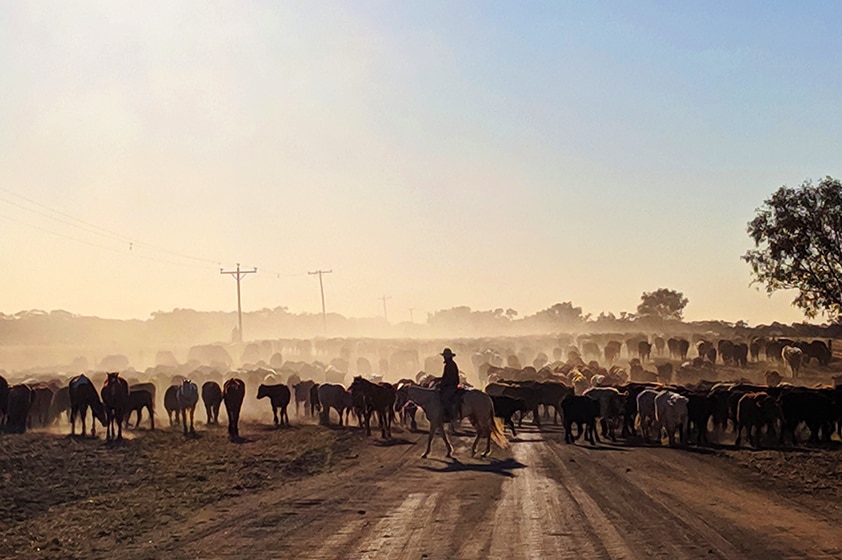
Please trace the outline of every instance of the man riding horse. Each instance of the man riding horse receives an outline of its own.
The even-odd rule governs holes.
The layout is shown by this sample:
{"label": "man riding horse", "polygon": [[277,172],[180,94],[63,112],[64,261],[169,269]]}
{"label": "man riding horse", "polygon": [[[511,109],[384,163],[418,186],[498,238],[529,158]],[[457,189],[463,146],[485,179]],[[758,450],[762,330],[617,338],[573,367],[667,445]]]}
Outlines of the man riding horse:
{"label": "man riding horse", "polygon": [[447,422],[460,419],[459,386],[460,379],[458,366],[453,359],[455,355],[450,348],[445,348],[441,354],[444,359],[444,363],[443,374],[439,386],[444,414],[444,420]]}

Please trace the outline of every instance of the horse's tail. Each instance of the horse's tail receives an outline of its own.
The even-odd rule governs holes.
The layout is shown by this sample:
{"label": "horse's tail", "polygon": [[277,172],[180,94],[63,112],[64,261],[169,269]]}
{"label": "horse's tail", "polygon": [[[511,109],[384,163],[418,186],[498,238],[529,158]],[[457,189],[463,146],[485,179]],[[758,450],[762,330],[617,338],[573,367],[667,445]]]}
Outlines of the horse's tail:
{"label": "horse's tail", "polygon": [[492,414],[491,429],[491,439],[502,449],[508,448],[508,441],[504,433],[504,427],[501,419]]}

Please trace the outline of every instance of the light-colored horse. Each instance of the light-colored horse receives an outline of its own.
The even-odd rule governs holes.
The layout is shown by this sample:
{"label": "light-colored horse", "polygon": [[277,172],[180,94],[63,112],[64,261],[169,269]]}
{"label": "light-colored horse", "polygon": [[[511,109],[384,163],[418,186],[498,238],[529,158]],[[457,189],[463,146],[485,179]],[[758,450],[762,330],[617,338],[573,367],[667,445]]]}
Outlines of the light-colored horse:
{"label": "light-colored horse", "polygon": [[[504,448],[508,445],[499,420],[494,415],[493,403],[489,395],[477,390],[467,390],[462,397],[462,417],[468,417],[477,434],[471,449],[473,457],[482,436],[487,439],[486,451],[481,456],[486,457],[490,452],[492,438],[499,447]],[[435,390],[411,385],[400,388],[407,391],[408,398],[423,409],[430,423],[430,427],[426,451],[421,458],[427,458],[435,432],[440,430],[447,449],[447,457],[452,457],[453,448],[444,430],[444,417],[440,393]]]}

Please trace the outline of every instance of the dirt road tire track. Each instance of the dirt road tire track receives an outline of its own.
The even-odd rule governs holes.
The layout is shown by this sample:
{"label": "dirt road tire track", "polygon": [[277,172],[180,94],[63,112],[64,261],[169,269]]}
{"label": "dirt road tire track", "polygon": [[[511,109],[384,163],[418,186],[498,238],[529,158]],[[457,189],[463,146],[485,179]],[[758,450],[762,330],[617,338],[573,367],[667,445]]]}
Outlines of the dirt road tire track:
{"label": "dirt road tire track", "polygon": [[385,446],[372,439],[362,442],[358,458],[340,471],[266,490],[256,499],[232,499],[198,512],[188,524],[165,538],[149,534],[151,543],[125,550],[125,558],[159,557],[164,550],[169,558],[229,558],[254,557],[327,559],[346,558],[619,558],[837,558],[842,556],[842,537],[829,508],[811,511],[790,500],[739,479],[722,466],[723,459],[673,448],[565,445],[560,432],[551,429],[543,432],[527,431],[504,452],[496,449],[493,460],[469,459],[470,437],[455,438],[458,462],[444,461],[440,440],[429,460],[419,459],[427,435],[411,435],[401,444]]}

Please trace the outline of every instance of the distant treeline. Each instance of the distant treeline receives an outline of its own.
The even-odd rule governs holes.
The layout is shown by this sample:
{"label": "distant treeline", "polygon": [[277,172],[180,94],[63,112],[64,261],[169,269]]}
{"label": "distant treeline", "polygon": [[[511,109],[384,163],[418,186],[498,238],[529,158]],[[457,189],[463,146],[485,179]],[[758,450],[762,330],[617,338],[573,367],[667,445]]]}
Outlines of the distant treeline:
{"label": "distant treeline", "polygon": [[[748,336],[752,335],[834,338],[842,334],[841,325],[785,324],[776,323],[751,327],[744,322],[732,323],[720,321],[687,322],[646,319],[623,313],[619,317],[603,313],[596,317],[582,314],[582,309],[566,302],[520,318],[514,309],[478,311],[462,306],[430,313],[425,322],[389,324],[381,318],[350,318],[337,314],[328,314],[326,334],[321,314],[292,314],[282,307],[243,313],[245,340],[330,337],[433,338],[501,336],[523,336],[535,334],[605,332],[629,333],[634,332],[664,333],[669,332],[711,332],[721,336]],[[0,314],[0,347],[23,346],[39,347],[62,346],[83,346],[118,352],[137,347],[152,349],[188,346],[213,342],[227,343],[236,339],[237,316],[235,312],[207,312],[188,309],[176,309],[168,312],[155,312],[147,320],[119,320],[77,315],[64,311],[25,311],[12,315]]]}

